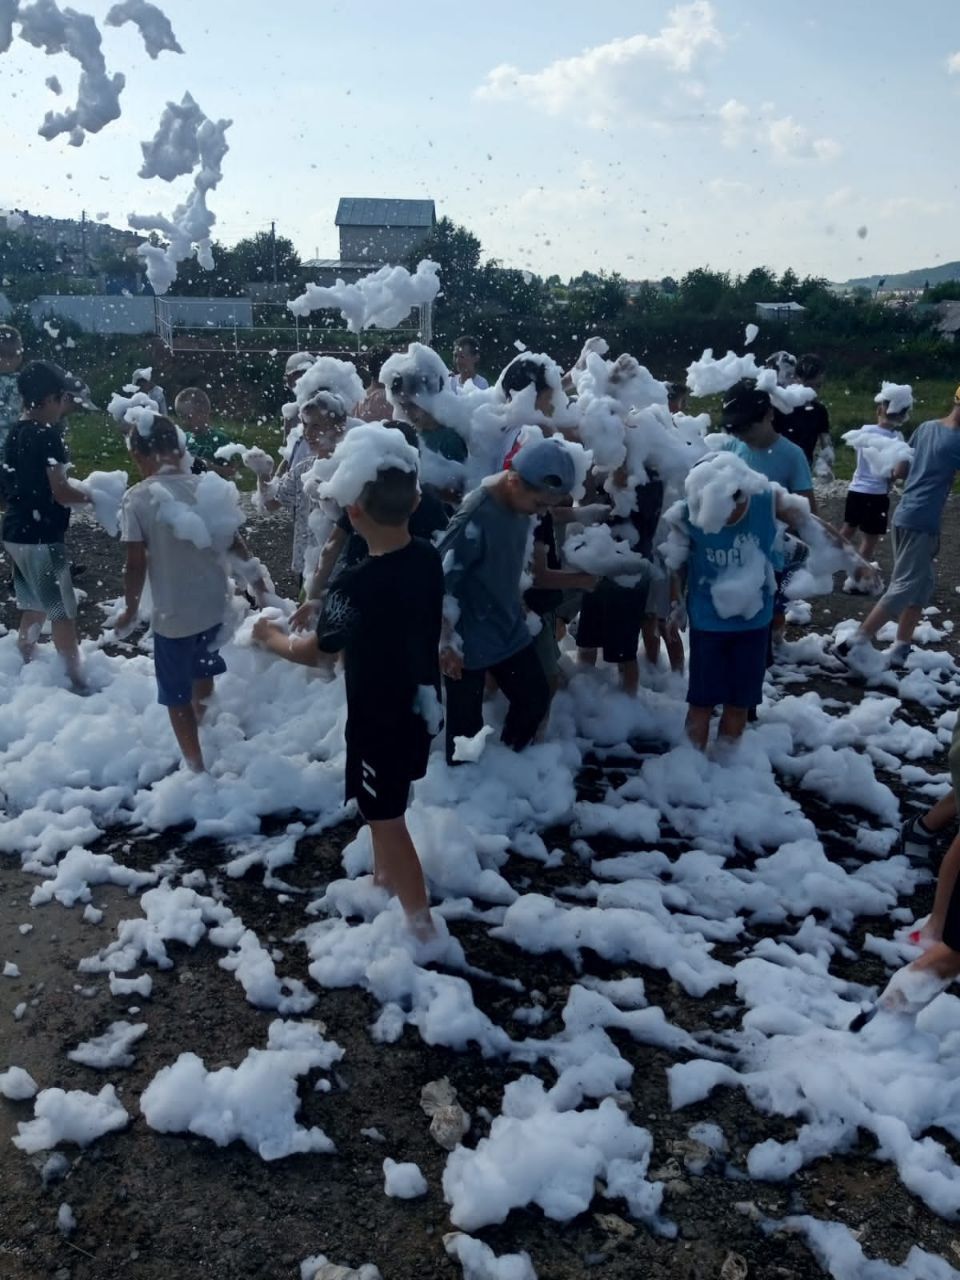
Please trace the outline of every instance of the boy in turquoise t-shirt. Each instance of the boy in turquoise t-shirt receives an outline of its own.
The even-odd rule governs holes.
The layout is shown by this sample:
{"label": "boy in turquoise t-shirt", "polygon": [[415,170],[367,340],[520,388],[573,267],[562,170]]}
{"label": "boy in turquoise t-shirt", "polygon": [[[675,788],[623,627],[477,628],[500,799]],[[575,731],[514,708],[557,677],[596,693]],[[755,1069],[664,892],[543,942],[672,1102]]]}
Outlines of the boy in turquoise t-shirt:
{"label": "boy in turquoise t-shirt", "polygon": [[[751,708],[761,703],[770,624],[773,617],[779,559],[777,520],[797,530],[812,520],[806,502],[798,502],[729,451],[711,454],[693,467],[685,483],[686,497],[665,515],[671,533],[660,549],[673,572],[671,624],[675,630],[682,625],[684,611],[689,615],[689,671],[687,735],[694,746],[705,751],[714,707],[722,706],[718,738],[733,743],[743,735]],[[843,547],[857,564],[863,562],[832,528],[817,521],[829,540]],[[686,608],[681,603],[685,586]]]}

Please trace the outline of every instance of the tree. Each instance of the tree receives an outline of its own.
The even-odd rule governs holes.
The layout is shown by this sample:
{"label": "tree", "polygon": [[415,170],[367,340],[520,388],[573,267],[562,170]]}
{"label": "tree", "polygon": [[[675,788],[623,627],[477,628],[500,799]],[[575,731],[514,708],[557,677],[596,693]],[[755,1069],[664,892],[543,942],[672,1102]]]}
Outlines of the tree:
{"label": "tree", "polygon": [[21,275],[41,273],[53,274],[57,271],[58,253],[55,247],[31,234],[5,229],[0,235],[0,274],[5,277],[15,277]]}
{"label": "tree", "polygon": [[299,279],[302,268],[301,260],[291,240],[283,236],[275,236],[268,232],[259,232],[254,236],[241,239],[231,249],[233,274],[245,284],[251,282],[291,282]]}
{"label": "tree", "polygon": [[440,274],[443,297],[441,303],[453,304],[476,296],[477,274],[480,262],[481,244],[478,238],[466,228],[453,222],[449,217],[442,217],[430,232],[408,255],[404,265],[412,272],[423,258],[437,262],[441,270]]}
{"label": "tree", "polygon": [[712,315],[722,310],[732,302],[732,293],[729,275],[704,268],[697,268],[686,274],[680,282],[679,299],[684,310],[700,315]]}

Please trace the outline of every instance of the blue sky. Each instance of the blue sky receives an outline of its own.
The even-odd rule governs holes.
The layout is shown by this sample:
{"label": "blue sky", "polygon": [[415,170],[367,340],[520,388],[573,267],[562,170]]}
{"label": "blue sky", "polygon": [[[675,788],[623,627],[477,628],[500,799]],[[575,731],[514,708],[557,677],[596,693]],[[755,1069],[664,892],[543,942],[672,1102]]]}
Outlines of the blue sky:
{"label": "blue sky", "polygon": [[[801,6],[753,0],[700,0],[678,5],[645,0],[525,5],[493,0],[472,10],[431,0],[414,7],[369,0],[362,5],[295,0],[160,0],[186,53],[150,60],[132,27],[104,30],[107,67],[127,74],[121,117],[78,148],[36,136],[45,111],[74,94],[75,64],[18,42],[0,60],[4,117],[13,123],[0,178],[0,206],[67,215],[107,213],[116,226],[131,212],[170,211],[189,184],[139,180],[140,141],[152,136],[165,101],[190,91],[211,118],[233,118],[222,184],[210,199],[221,237],[229,241],[276,222],[305,255],[337,256],[334,212],[340,195],[431,196],[443,212],[477,232],[487,255],[546,274],[603,268],[652,279],[703,264],[739,271],[761,263],[841,278],[960,259],[957,219],[960,89],[958,0],[808,0]],[[74,0],[75,6],[103,18],[107,0]],[[63,80],[64,98],[55,99],[43,82],[54,72]]]}

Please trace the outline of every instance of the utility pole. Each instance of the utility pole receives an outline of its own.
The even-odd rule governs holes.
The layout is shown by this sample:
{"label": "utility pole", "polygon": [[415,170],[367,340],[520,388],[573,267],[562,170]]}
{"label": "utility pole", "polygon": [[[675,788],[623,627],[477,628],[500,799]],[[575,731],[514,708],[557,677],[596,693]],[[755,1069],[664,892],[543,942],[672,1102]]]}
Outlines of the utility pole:
{"label": "utility pole", "polygon": [[278,282],[277,257],[275,221],[271,221],[271,245],[272,267],[272,278],[275,286]]}
{"label": "utility pole", "polygon": [[83,209],[81,219],[80,233],[81,249],[81,267],[82,275],[86,277],[88,268],[87,257],[86,234],[86,213]]}

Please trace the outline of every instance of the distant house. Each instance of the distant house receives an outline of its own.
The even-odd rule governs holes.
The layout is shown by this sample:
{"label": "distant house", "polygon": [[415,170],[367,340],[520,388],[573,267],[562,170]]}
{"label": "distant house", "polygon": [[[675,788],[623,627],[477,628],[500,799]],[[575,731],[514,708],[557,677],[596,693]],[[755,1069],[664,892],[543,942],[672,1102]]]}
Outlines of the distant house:
{"label": "distant house", "polygon": [[304,264],[310,278],[321,284],[332,284],[338,277],[350,282],[389,263],[394,264],[403,259],[429,235],[436,222],[435,202],[428,199],[340,198],[335,223],[339,230],[340,259],[313,259]]}
{"label": "distant house", "polygon": [[791,301],[779,302],[755,303],[755,309],[757,318],[773,321],[788,322],[806,313],[806,308],[792,300]]}

